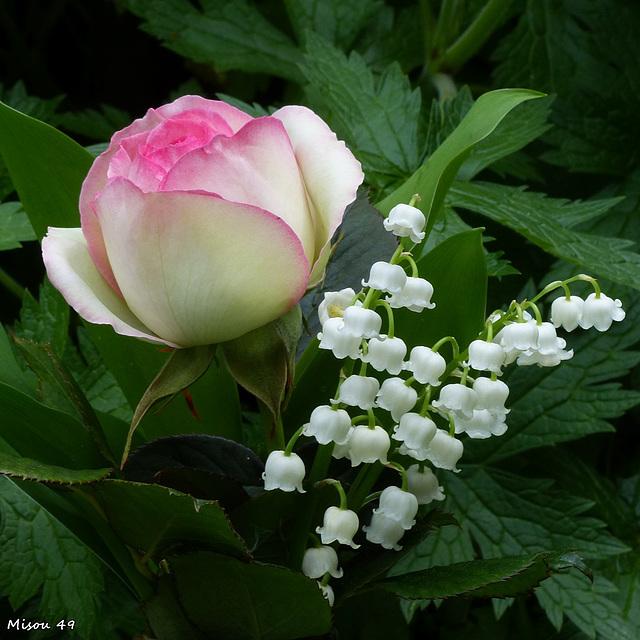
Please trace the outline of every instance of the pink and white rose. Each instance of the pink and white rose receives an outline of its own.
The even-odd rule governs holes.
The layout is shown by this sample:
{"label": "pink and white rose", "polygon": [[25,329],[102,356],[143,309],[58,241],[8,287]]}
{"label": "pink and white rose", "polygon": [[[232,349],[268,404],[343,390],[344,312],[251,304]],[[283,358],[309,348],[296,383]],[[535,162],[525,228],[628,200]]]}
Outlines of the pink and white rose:
{"label": "pink and white rose", "polygon": [[228,341],[278,318],[297,303],[309,285],[319,281],[328,260],[330,240],[364,177],[360,165],[351,153],[320,118],[303,106],[286,106],[267,117],[253,118],[227,103],[187,95],[148,113],[112,137],[110,147],[95,161],[84,182],[80,198],[81,228],[50,228],[43,242],[43,255],[49,278],[81,316],[93,323],[113,325],[115,332],[179,348]]}

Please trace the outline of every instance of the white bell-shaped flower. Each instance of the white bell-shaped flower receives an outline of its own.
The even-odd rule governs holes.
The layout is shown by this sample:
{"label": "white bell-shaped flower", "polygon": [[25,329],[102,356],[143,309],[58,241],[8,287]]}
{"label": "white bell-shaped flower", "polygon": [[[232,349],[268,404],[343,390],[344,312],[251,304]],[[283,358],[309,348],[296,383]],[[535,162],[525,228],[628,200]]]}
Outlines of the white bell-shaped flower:
{"label": "white bell-shaped flower", "polygon": [[[329,318],[342,318],[345,308],[348,308],[355,296],[355,291],[351,288],[346,288],[336,292],[325,292],[323,300],[319,305],[318,310],[318,316],[321,324],[324,325]],[[363,304],[359,301],[356,301],[356,306]]]}
{"label": "white bell-shaped flower", "polygon": [[449,412],[461,415],[466,418],[470,418],[477,403],[477,396],[474,390],[461,384],[450,384],[441,388],[439,398],[432,403],[434,407],[445,413]]}
{"label": "white bell-shaped flower", "polygon": [[398,265],[393,265],[389,263],[380,261],[373,264],[370,269],[369,281],[362,280],[362,285],[385,292],[393,294],[399,294],[402,290],[406,282],[407,277],[406,273],[402,267]]}
{"label": "white bell-shaped flower", "polygon": [[476,393],[477,403],[475,408],[480,409],[486,409],[495,414],[505,414],[510,411],[505,407],[509,392],[509,388],[505,383],[500,380],[493,380],[487,377],[477,377],[473,384],[473,389]]}
{"label": "white bell-shaped flower", "polygon": [[[332,457],[335,459],[344,459],[342,458],[350,459],[350,445],[348,439],[347,443],[341,445],[335,444],[332,451]],[[352,433],[354,429],[353,426],[349,432],[348,438],[350,439]]]}
{"label": "white bell-shaped flower", "polygon": [[538,325],[538,345],[536,350],[542,355],[549,355],[557,352],[566,346],[566,341],[563,339],[558,337],[554,325],[549,322],[543,322]]}
{"label": "white bell-shaped flower", "polygon": [[337,359],[342,359],[348,357],[354,359],[358,358],[360,354],[361,338],[351,336],[343,331],[344,321],[341,317],[334,317],[328,319],[323,326],[323,330],[317,335],[320,341],[319,348],[329,350],[331,350]]}
{"label": "white bell-shaped flower", "polygon": [[[559,348],[554,352],[544,354],[536,350],[531,350],[521,353],[517,359],[517,364],[520,366],[526,366],[537,365],[540,367],[553,367],[559,365],[561,361],[567,360],[573,357],[573,350],[565,350],[559,346]],[[559,338],[563,347],[566,343],[565,341]]]}
{"label": "white bell-shaped flower", "polygon": [[412,348],[408,361],[405,364],[405,369],[411,371],[416,380],[422,384],[429,384],[434,387],[440,385],[440,378],[444,373],[446,369],[446,361],[440,354],[425,346],[417,346]]}
{"label": "white bell-shaped flower", "polygon": [[[400,419],[399,424],[394,427],[394,432],[392,438],[403,443],[408,450],[413,450],[419,453],[427,449],[437,430],[437,426],[430,418],[421,416],[416,413],[410,412],[404,414]],[[414,455],[411,456],[420,460]]]}
{"label": "white bell-shaped flower", "polygon": [[376,425],[373,429],[366,425],[357,425],[353,429],[349,438],[349,456],[352,467],[357,466],[362,463],[373,463],[378,461],[385,465],[387,464],[387,453],[390,447],[390,439],[388,433],[381,427]]}
{"label": "white bell-shaped flower", "polygon": [[399,551],[403,548],[397,543],[404,536],[405,530],[401,523],[388,517],[381,513],[374,512],[370,524],[362,527],[368,541],[379,544],[386,549]]}
{"label": "white bell-shaped flower", "polygon": [[326,545],[336,541],[342,544],[350,546],[355,549],[361,546],[354,543],[353,538],[359,528],[359,519],[357,514],[353,511],[335,506],[331,506],[325,512],[323,519],[323,527],[317,526],[316,531],[321,537],[322,543]]}
{"label": "white bell-shaped flower", "polygon": [[469,366],[477,371],[490,371],[501,375],[501,368],[505,361],[505,352],[500,344],[489,342],[482,340],[474,340],[469,344],[468,351],[469,356],[468,361]]}
{"label": "white bell-shaped flower", "polygon": [[440,501],[445,499],[442,486],[439,486],[439,482],[432,470],[424,466],[421,469],[419,464],[413,464],[406,470],[408,491],[416,495],[419,505],[428,504],[435,500]]}
{"label": "white bell-shaped flower", "polygon": [[505,422],[505,415],[501,414],[493,413],[486,409],[476,409],[470,419],[454,418],[455,428],[456,434],[465,433],[470,437],[474,439],[486,439],[492,435],[499,436],[504,434],[508,428]]}
{"label": "white bell-shaped flower", "polygon": [[551,321],[556,328],[561,327],[568,331],[572,331],[579,326],[580,321],[584,304],[583,299],[577,296],[572,295],[568,298],[565,296],[555,299],[551,306]]}
{"label": "white bell-shaped flower", "polygon": [[438,429],[427,451],[427,458],[435,467],[453,471],[457,473],[460,470],[456,468],[456,464],[463,454],[464,448],[463,443],[454,437],[450,436],[448,431],[442,429]]}
{"label": "white bell-shaped flower", "polygon": [[403,340],[397,337],[390,338],[384,335],[370,339],[367,344],[367,353],[361,357],[363,361],[369,364],[378,371],[386,371],[394,375],[400,372],[404,366],[404,358],[407,351],[407,347]]}
{"label": "white bell-shaped flower", "polygon": [[315,437],[318,443],[324,445],[334,441],[337,444],[346,444],[348,440],[351,428],[351,419],[348,413],[342,409],[335,409],[328,405],[322,405],[315,408],[311,414],[309,423],[305,424],[304,435]]}
{"label": "white bell-shaped flower", "polygon": [[509,322],[500,332],[500,344],[507,353],[514,350],[523,351],[537,348],[538,342],[538,328],[534,320],[524,322]]}
{"label": "white bell-shaped flower", "polygon": [[613,299],[600,292],[599,296],[595,293],[591,293],[584,302],[582,313],[579,323],[583,329],[594,327],[599,331],[605,331],[609,329],[613,321],[620,321],[624,319],[626,314],[619,299]]}
{"label": "white bell-shaped flower", "polygon": [[356,406],[364,410],[368,410],[374,406],[376,396],[380,387],[379,381],[375,378],[366,376],[355,375],[351,375],[344,380],[340,386],[338,398],[330,401],[334,404],[341,403],[350,406]]}
{"label": "white bell-shaped flower", "polygon": [[345,309],[343,315],[344,327],[340,330],[353,337],[362,338],[370,338],[378,336],[382,325],[382,319],[378,313],[371,309],[366,309],[359,306],[350,306]]}
{"label": "white bell-shaped flower", "polygon": [[389,486],[383,490],[380,496],[378,509],[374,509],[374,514],[382,514],[391,519],[399,522],[406,531],[415,525],[415,519],[418,509],[418,502],[417,498],[414,494],[396,486]]}
{"label": "white bell-shaped flower", "polygon": [[270,490],[279,489],[286,492],[298,491],[303,494],[306,491],[302,488],[302,484],[305,474],[305,465],[301,458],[293,452],[288,455],[283,450],[277,450],[270,453],[265,463],[265,470],[262,475],[266,490]]}
{"label": "white bell-shaped flower", "polygon": [[341,578],[343,574],[343,570],[338,567],[338,559],[336,551],[332,547],[323,545],[319,547],[311,547],[305,550],[302,562],[302,573],[311,578],[322,578],[328,572],[333,578]]}
{"label": "white bell-shaped flower", "polygon": [[425,236],[424,228],[425,224],[425,218],[422,212],[417,208],[408,204],[399,204],[392,208],[387,217],[383,222],[385,229],[393,233],[399,237],[410,237],[411,241],[415,243],[421,242]]}
{"label": "white bell-shaped flower", "polygon": [[377,407],[390,411],[392,417],[395,422],[399,421],[402,416],[413,408],[417,401],[418,395],[415,389],[410,386],[406,385],[404,379],[397,377],[393,377],[384,380],[378,393],[376,403]]}
{"label": "white bell-shaped flower", "polygon": [[386,300],[392,308],[405,308],[418,313],[426,308],[433,309],[436,305],[430,301],[433,294],[433,287],[430,282],[422,278],[408,276],[405,284],[400,293],[388,296]]}

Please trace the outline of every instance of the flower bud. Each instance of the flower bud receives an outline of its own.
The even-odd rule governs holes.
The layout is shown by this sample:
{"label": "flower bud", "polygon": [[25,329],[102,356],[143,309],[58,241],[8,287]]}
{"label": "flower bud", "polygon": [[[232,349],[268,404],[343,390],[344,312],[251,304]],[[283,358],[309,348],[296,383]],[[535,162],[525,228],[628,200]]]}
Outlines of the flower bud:
{"label": "flower bud", "polygon": [[312,547],[305,550],[302,562],[302,573],[311,578],[322,578],[328,572],[335,578],[341,578],[343,574],[343,570],[338,568],[338,559],[336,551],[332,547],[326,546]]}
{"label": "flower bud", "polygon": [[286,492],[291,492],[296,490],[303,494],[306,491],[302,488],[302,484],[305,474],[305,467],[303,461],[297,454],[293,453],[288,455],[282,450],[271,451],[265,463],[265,470],[262,475],[265,485],[265,490],[270,490],[279,489]]}
{"label": "flower bud", "polygon": [[323,544],[327,545],[335,541],[341,544],[348,545],[355,549],[361,547],[353,542],[353,537],[359,529],[359,519],[357,515],[354,511],[334,506],[330,506],[325,512],[322,527],[318,526],[315,531],[320,535]]}

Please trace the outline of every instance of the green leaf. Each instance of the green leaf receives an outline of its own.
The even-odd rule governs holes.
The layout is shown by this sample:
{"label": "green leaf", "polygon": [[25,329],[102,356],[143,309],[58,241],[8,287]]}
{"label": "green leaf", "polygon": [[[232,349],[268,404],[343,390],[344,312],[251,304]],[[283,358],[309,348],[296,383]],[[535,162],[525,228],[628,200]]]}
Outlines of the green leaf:
{"label": "green leaf", "polygon": [[113,470],[110,468],[83,470],[69,469],[52,465],[48,465],[32,459],[12,455],[0,452],[0,474],[27,480],[69,485],[84,484],[95,482],[107,476]]}
{"label": "green leaf", "polygon": [[[419,274],[434,286],[432,301],[436,305],[434,309],[426,309],[420,314],[404,309],[394,310],[396,329],[409,348],[418,345],[432,345],[444,336],[455,336],[461,350],[465,350],[468,345],[483,330],[486,312],[487,270],[480,229],[472,229],[447,238],[418,261]],[[464,313],[460,313],[460,305],[464,304]]]}
{"label": "green leaf", "polygon": [[[640,255],[635,251],[627,250],[633,241],[624,239],[598,236],[572,230],[567,227],[605,212],[618,201],[612,199],[570,204],[563,200],[555,200],[540,194],[526,191],[520,187],[475,182],[471,183],[457,183],[452,187],[447,200],[452,206],[466,209],[479,213],[516,231],[549,253],[579,266],[585,270],[618,283],[625,284],[640,288]],[[560,221],[554,217],[559,212]]]}
{"label": "green leaf", "polygon": [[86,637],[94,637],[100,624],[100,596],[104,589],[104,584],[100,560],[81,541],[54,516],[21,490],[21,483],[15,483],[6,478],[0,478],[0,587],[14,609],[18,608],[42,589],[40,612],[44,619],[49,621],[52,628],[61,619],[75,619],[77,631]]}
{"label": "green leaf", "polygon": [[399,203],[408,203],[414,194],[419,194],[421,200],[417,204],[427,218],[426,231],[430,231],[440,214],[446,196],[462,165],[477,144],[491,134],[501,121],[511,110],[523,102],[540,97],[543,94],[523,89],[502,89],[481,95],[459,125],[416,172],[399,188],[375,206],[386,216],[393,206]]}
{"label": "green leaf", "polygon": [[122,4],[133,13],[144,19],[143,29],[163,41],[164,45],[182,56],[199,63],[211,64],[220,72],[233,69],[274,75],[298,82],[302,80],[297,64],[300,60],[300,51],[286,36],[263,17],[256,7],[245,0],[199,0],[200,9],[187,0],[125,0]]}
{"label": "green leaf", "polygon": [[122,540],[134,548],[145,550],[147,556],[161,556],[171,547],[177,544],[197,545],[223,553],[245,558],[247,553],[242,541],[232,528],[223,510],[217,502],[197,500],[190,496],[156,484],[152,485],[116,480],[105,480],[93,486],[113,529]]}
{"label": "green leaf", "polygon": [[76,469],[97,469],[105,466],[105,459],[100,453],[89,432],[82,423],[72,416],[41,404],[29,396],[3,383],[0,383],[0,415],[4,416],[0,430],[0,437],[21,455],[48,464]]}
{"label": "green leaf", "polygon": [[366,24],[372,14],[379,11],[382,5],[381,0],[285,0],[286,9],[299,41],[305,44],[308,31],[314,32],[330,43],[344,50],[349,50],[353,41]]}
{"label": "green leaf", "polygon": [[588,572],[581,559],[570,552],[542,552],[533,554],[477,560],[437,567],[395,576],[375,583],[377,587],[384,589],[404,598],[415,599],[440,599],[452,597],[499,598],[520,596],[531,591],[552,574],[571,566],[577,566],[582,572]]}
{"label": "green leaf", "polygon": [[48,226],[67,227],[79,227],[78,201],[81,185],[93,161],[91,154],[65,135],[48,125],[16,111],[0,102],[0,152],[9,170],[10,175],[38,239],[44,236]]}
{"label": "green leaf", "polygon": [[[183,614],[187,620],[207,638],[224,638],[228,640],[282,640],[323,635],[329,631],[331,624],[330,609],[315,581],[282,567],[246,562],[218,554],[202,552],[167,559],[172,573],[162,579],[173,581]],[[151,623],[160,640],[167,637],[151,618]]]}
{"label": "green leaf", "polygon": [[19,390],[24,393],[35,398],[36,396],[35,390],[37,386],[37,379],[31,372],[25,371],[19,365],[9,339],[3,327],[0,331],[0,382],[4,383]]}
{"label": "green leaf", "polygon": [[23,242],[31,241],[36,239],[34,231],[24,210],[20,202],[9,202],[0,204],[0,251],[4,251],[21,247]]}
{"label": "green leaf", "polygon": [[352,52],[349,57],[316,34],[309,33],[303,69],[313,91],[313,98],[319,102],[322,114],[341,139],[346,140],[363,166],[369,180],[380,187],[403,178],[415,170],[420,160],[418,126],[421,102],[420,91],[411,88],[409,81],[397,63],[388,67],[377,79],[357,52]]}
{"label": "green leaf", "polygon": [[127,438],[122,458],[122,465],[124,465],[130,450],[133,435],[143,417],[154,404],[168,397],[171,399],[197,381],[209,368],[214,357],[217,345],[207,345],[173,350],[168,360],[160,372],[152,382],[136,407]]}

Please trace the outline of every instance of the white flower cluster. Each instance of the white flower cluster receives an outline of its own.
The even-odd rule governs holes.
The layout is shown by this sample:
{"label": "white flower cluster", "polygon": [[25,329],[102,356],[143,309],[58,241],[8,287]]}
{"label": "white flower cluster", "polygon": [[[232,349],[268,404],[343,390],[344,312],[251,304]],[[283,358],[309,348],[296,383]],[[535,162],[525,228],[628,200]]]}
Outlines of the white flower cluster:
{"label": "white flower cluster", "polygon": [[[369,524],[361,527],[368,541],[389,549],[400,550],[399,540],[414,525],[419,506],[446,498],[432,468],[455,472],[465,446],[459,435],[481,439],[505,434],[509,387],[498,378],[507,364],[554,366],[574,355],[555,329],[596,328],[601,331],[625,317],[620,302],[602,294],[593,279],[583,276],[549,285],[532,301],[512,304],[506,312],[500,311],[489,317],[482,333],[461,354],[454,338],[446,336],[433,346],[418,345],[410,349],[394,331],[393,309],[405,308],[417,313],[434,308],[432,284],[419,276],[417,266],[408,252],[404,251],[404,242],[423,240],[424,215],[412,205],[398,205],[384,222],[385,227],[403,240],[390,262],[375,262],[359,293],[350,288],[326,293],[318,311],[321,324],[319,348],[331,351],[336,358],[346,360],[335,398],[313,410],[309,420],[296,434],[315,438],[320,445],[331,445],[333,458],[347,458],[353,467],[364,465],[358,477],[363,479],[375,463],[394,467],[402,474],[402,487],[388,486],[381,493]],[[378,496],[358,496],[352,505],[340,485],[341,505],[327,508],[322,525],[315,528],[322,541],[306,550],[302,570],[307,576],[319,579],[319,586],[330,603],[334,597],[328,579],[342,575],[332,543],[358,548],[353,539],[360,528],[358,511],[364,503]],[[272,451],[267,461],[264,474],[265,488],[303,491],[304,463],[292,450],[293,438],[286,451]],[[565,297],[553,301],[550,322],[543,322],[534,301],[557,287],[564,287]],[[570,293],[566,283],[579,279],[590,280],[596,291],[584,301]],[[439,352],[439,348],[449,341],[454,355],[448,362]],[[388,412],[390,417],[380,420],[380,410]],[[406,459],[418,461],[405,468]],[[411,275],[407,275],[403,263],[410,266]]]}

